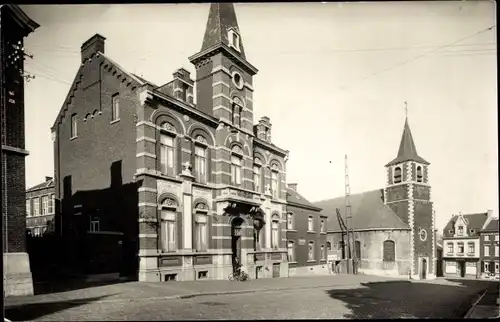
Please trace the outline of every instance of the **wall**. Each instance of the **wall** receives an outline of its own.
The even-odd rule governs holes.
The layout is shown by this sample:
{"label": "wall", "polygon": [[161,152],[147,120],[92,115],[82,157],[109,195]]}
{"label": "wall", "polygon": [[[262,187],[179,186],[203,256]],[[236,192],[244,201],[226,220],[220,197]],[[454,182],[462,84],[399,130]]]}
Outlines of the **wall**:
{"label": "wall", "polygon": [[[42,216],[42,196],[48,196],[50,204],[51,200],[51,195],[55,193],[55,189],[53,184],[49,187],[26,192],[26,200],[30,201],[31,205],[30,209],[31,213],[26,215],[26,225],[27,229],[32,229],[36,227],[42,228],[46,228],[49,222],[54,219],[55,209],[55,203],[52,207],[52,211],[50,214],[50,206],[49,209],[49,213]],[[39,198],[39,216],[33,216],[33,198]]]}

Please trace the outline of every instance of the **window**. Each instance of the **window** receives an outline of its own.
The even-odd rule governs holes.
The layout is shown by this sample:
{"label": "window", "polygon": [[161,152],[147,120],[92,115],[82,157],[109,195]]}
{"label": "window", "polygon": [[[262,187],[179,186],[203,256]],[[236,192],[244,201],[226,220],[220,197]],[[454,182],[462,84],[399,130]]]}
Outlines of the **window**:
{"label": "window", "polygon": [[499,273],[499,263],[495,263],[495,273]]}
{"label": "window", "polygon": [[196,145],[195,148],[195,162],[196,180],[199,182],[206,183],[206,170],[207,166],[206,159],[206,148]]}
{"label": "window", "polygon": [[498,257],[499,255],[499,247],[497,244],[495,247],[495,256]]}
{"label": "window", "polygon": [[495,242],[496,241],[499,241],[499,236],[497,233],[494,237]]}
{"label": "window", "polygon": [[279,221],[277,218],[272,220],[272,226],[271,245],[273,249],[278,249],[279,247]]}
{"label": "window", "polygon": [[39,216],[40,214],[40,201],[38,197],[37,197],[33,199],[33,216]]}
{"label": "window", "polygon": [[391,240],[387,240],[383,242],[383,261],[386,262],[394,262],[395,260],[395,242]]}
{"label": "window", "polygon": [[417,182],[423,182],[423,179],[422,168],[423,167],[419,166],[417,168]]}
{"label": "window", "polygon": [[475,253],[475,247],[474,243],[468,243],[468,254],[472,254],[471,255]]}
{"label": "window", "polygon": [[313,216],[309,216],[308,219],[308,231],[314,231],[314,220]]}
{"label": "window", "polygon": [[458,248],[457,253],[459,254],[463,254],[464,252],[464,244],[461,242],[459,242],[457,246],[458,246]]}
{"label": "window", "polygon": [[490,247],[489,245],[485,245],[484,248],[484,256],[490,256],[490,252],[488,251],[490,251]]}
{"label": "window", "polygon": [[454,247],[453,243],[449,243],[447,244],[448,246],[448,253],[451,254],[454,252]]}
{"label": "window", "polygon": [[112,96],[112,121],[119,120],[119,104],[118,93],[117,93]]}
{"label": "window", "polygon": [[168,175],[174,175],[174,137],[164,134],[160,134],[160,151],[161,173]]}
{"label": "window", "polygon": [[184,101],[188,100],[187,99],[187,96],[189,85],[183,82],[181,82],[180,87],[181,91],[180,92],[180,99]]}
{"label": "window", "polygon": [[463,236],[464,227],[462,226],[458,226],[458,236]]}
{"label": "window", "polygon": [[231,183],[234,185],[240,185],[241,183],[241,158],[235,155],[231,155]]}
{"label": "window", "polygon": [[208,236],[207,231],[207,215],[203,214],[199,214],[197,215],[196,226],[196,236],[197,240],[196,249],[198,252],[202,252],[207,251]]}
{"label": "window", "polygon": [[312,241],[309,242],[308,255],[308,260],[314,260],[314,242]]}
{"label": "window", "polygon": [[254,190],[257,192],[261,192],[261,186],[260,182],[261,174],[261,167],[257,165],[256,164],[253,168],[253,174]]}
{"label": "window", "polygon": [[163,252],[172,252],[176,251],[176,214],[174,211],[166,210],[161,210],[161,246]]}
{"label": "window", "polygon": [[237,31],[231,30],[228,33],[229,46],[232,47],[238,51],[240,51],[240,42],[238,33],[235,32]]}
{"label": "window", "polygon": [[264,249],[265,247],[265,231],[264,229],[260,229],[258,233],[258,244],[260,249]]}
{"label": "window", "polygon": [[361,242],[359,241],[355,241],[355,258],[357,259],[361,259]]}
{"label": "window", "polygon": [[327,251],[331,251],[332,250],[331,245],[331,243],[329,242],[327,242]]}
{"label": "window", "polygon": [[290,230],[294,229],[293,226],[293,215],[292,213],[288,213],[287,216],[287,229]]}
{"label": "window", "polygon": [[73,114],[71,117],[71,138],[73,138],[77,137],[77,114]]}
{"label": "window", "polygon": [[394,183],[401,183],[401,167],[396,167],[394,170]]}
{"label": "window", "polygon": [[288,260],[289,262],[293,262],[295,261],[294,250],[294,243],[293,241],[289,241],[287,245],[288,253]]}
{"label": "window", "polygon": [[49,212],[49,207],[48,202],[49,204],[49,200],[48,196],[42,196],[42,215],[47,215]]}
{"label": "window", "polygon": [[279,194],[279,174],[278,172],[273,170],[271,173],[271,177],[272,183],[271,181],[272,187],[272,194],[273,198],[278,198]]}
{"label": "window", "polygon": [[51,194],[50,196],[49,205],[49,214],[54,214],[55,212],[55,194]]}
{"label": "window", "polygon": [[326,252],[325,247],[326,246],[322,245],[321,244],[320,249],[321,260],[326,260]]}
{"label": "window", "polygon": [[97,218],[93,218],[90,222],[90,231],[93,232],[99,232],[100,230],[99,219]]}
{"label": "window", "polygon": [[31,199],[27,199],[29,200],[26,200],[26,215],[27,217],[31,216]]}
{"label": "window", "polygon": [[489,271],[490,273],[490,263],[488,262],[483,262],[484,264],[484,272],[488,273]]}
{"label": "window", "polygon": [[325,220],[323,219],[321,219],[320,226],[320,232],[325,233],[326,231]]}

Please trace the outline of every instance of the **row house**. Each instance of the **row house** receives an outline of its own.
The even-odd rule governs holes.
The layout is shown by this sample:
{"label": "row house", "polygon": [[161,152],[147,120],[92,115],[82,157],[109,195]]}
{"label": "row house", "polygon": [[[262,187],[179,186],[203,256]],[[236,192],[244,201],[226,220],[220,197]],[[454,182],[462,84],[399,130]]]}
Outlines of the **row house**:
{"label": "row house", "polygon": [[55,207],[55,196],[54,181],[52,177],[46,177],[44,182],[37,185],[31,188],[26,191],[26,228],[29,235],[36,237],[42,236],[46,232],[48,227],[54,223]]}
{"label": "row house", "polygon": [[481,270],[480,259],[480,232],[488,217],[488,213],[478,213],[474,214],[461,214],[452,216],[443,231],[443,263],[444,267],[443,272],[445,277],[477,277]]}
{"label": "row house", "polygon": [[239,264],[253,278],[288,277],[286,238],[286,163],[289,152],[273,144],[271,137],[272,125],[269,118],[263,117],[254,125],[253,76],[259,71],[247,61],[233,3],[211,4],[201,51],[189,58],[196,71],[195,80],[184,67],[174,72],[172,81],[159,86],[125,70],[105,54],[105,38],[100,35],[93,36],[81,46],[81,65],[52,129],[55,155],[55,190],[58,215],[57,219],[63,239],[87,234],[92,223],[99,222],[100,234],[120,233],[124,261],[139,268],[135,271],[140,281],[155,281],[213,279],[226,279]]}
{"label": "row house", "polygon": [[286,229],[289,271],[289,276],[329,274],[329,269],[327,263],[327,253],[328,249],[327,240],[327,216],[321,213],[322,209],[315,206],[300,194],[297,192],[297,184],[288,184],[287,193],[287,218]]}
{"label": "row house", "polygon": [[493,211],[489,210],[488,213],[488,218],[484,225],[483,229],[480,232],[480,254],[481,270],[480,277],[486,279],[499,279],[499,256],[500,258],[499,249],[499,221],[498,217],[494,218],[493,215]]}

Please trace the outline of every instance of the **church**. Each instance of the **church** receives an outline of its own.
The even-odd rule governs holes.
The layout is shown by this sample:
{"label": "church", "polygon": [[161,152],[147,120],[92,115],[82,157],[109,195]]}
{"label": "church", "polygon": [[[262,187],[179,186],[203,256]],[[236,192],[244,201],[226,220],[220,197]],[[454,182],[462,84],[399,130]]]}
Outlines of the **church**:
{"label": "church", "polygon": [[[435,223],[428,173],[429,163],[418,155],[407,118],[406,119],[397,157],[384,166],[388,178],[384,188],[350,195],[352,220],[347,228],[354,231],[354,241],[352,249],[353,257],[357,262],[357,269],[359,273],[405,277],[416,279],[432,279],[436,278]],[[323,214],[328,215],[328,226],[327,247],[330,253],[337,251],[338,257],[343,259],[348,258],[349,251],[345,230],[345,196],[316,202],[316,206],[323,209]]]}

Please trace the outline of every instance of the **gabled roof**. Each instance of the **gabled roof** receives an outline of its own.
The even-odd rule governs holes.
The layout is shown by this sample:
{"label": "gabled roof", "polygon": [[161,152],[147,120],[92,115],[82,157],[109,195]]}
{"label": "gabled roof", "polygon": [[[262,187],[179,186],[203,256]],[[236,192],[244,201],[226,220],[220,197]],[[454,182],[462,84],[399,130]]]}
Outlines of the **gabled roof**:
{"label": "gabled roof", "polygon": [[[240,34],[239,30],[237,20],[233,3],[227,2],[229,3],[211,3],[204,37],[202,45],[201,52],[219,44],[229,45],[228,35],[228,31],[232,28]],[[240,35],[239,45],[242,58],[245,58],[245,53],[242,40]]]}
{"label": "gabled roof", "polygon": [[485,227],[480,231],[483,232],[499,232],[500,228],[499,223],[499,219],[497,218],[493,218],[495,219],[491,219],[489,223],[487,223],[486,227]]}
{"label": "gabled roof", "polygon": [[10,15],[13,19],[23,31],[25,36],[32,32],[36,29],[40,27],[40,25],[30,18],[18,5],[12,4],[3,4],[5,5],[0,5],[1,9],[0,15],[4,14],[10,11]]}
{"label": "gabled roof", "polygon": [[47,188],[56,186],[54,185],[54,181],[53,178],[42,183],[36,185],[26,190],[28,191],[25,192],[30,192]]}
{"label": "gabled roof", "polygon": [[321,211],[322,209],[316,206],[310,202],[297,192],[291,188],[287,188],[286,191],[287,195],[286,200],[287,198],[287,202],[290,206],[303,207],[318,211]]}
{"label": "gabled roof", "polygon": [[[478,213],[474,214],[466,214],[462,215],[467,222],[467,235],[470,235],[470,229],[474,229],[474,233],[471,235],[477,235],[483,226],[487,218],[487,213]],[[449,221],[446,225],[443,231],[443,236],[448,238],[453,237],[453,233],[449,231],[454,229],[454,226],[460,215],[454,215]]]}
{"label": "gabled roof", "polygon": [[403,132],[398,152],[397,157],[385,166],[391,166],[401,162],[410,161],[414,161],[428,165],[430,163],[425,160],[418,155],[414,141],[411,132],[408,122],[408,119],[406,118]]}
{"label": "gabled roof", "polygon": [[[409,226],[388,206],[384,204],[383,197],[383,189],[374,190],[351,195],[350,198],[352,218],[352,226],[354,230],[367,229],[409,229]],[[328,215],[328,231],[340,231],[341,229],[337,217],[336,208],[338,208],[345,223],[345,196],[332,199],[314,202],[315,205],[323,209],[323,214]]]}

